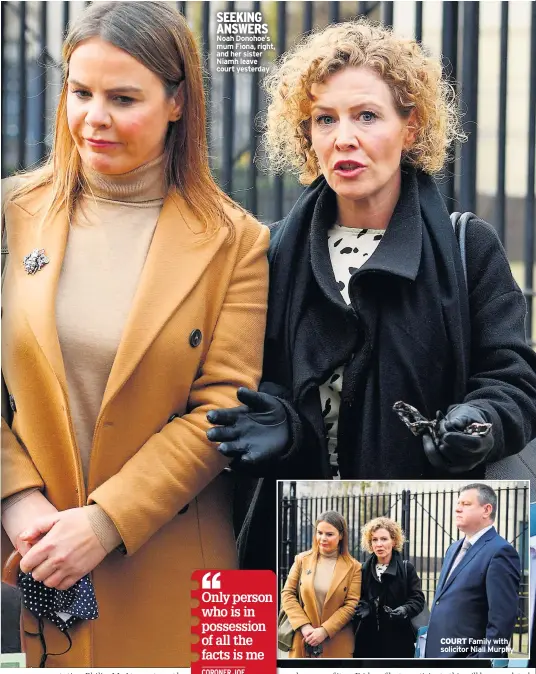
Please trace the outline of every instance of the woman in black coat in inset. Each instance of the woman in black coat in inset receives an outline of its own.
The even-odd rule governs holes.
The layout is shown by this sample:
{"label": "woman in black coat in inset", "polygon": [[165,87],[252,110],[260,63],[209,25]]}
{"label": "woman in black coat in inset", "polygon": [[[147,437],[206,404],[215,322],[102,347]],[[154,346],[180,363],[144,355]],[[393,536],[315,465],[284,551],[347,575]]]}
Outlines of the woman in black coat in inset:
{"label": "woman in black coat in inset", "polygon": [[372,554],[362,566],[362,585],[361,600],[356,611],[357,630],[355,643],[354,658],[410,658],[414,656],[415,644],[414,634],[410,619],[421,613],[425,604],[425,598],[421,588],[421,583],[414,567],[410,562],[403,561],[400,553],[404,538],[399,524],[386,517],[379,517],[366,524],[362,533],[362,547]]}

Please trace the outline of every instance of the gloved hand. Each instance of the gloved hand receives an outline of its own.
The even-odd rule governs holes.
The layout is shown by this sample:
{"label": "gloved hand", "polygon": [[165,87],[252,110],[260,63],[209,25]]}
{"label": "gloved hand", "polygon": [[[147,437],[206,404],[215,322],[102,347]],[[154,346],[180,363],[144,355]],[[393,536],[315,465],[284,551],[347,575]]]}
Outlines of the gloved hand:
{"label": "gloved hand", "polygon": [[355,610],[354,618],[358,620],[362,620],[366,618],[370,615],[371,610],[370,606],[368,602],[364,600],[360,600]]}
{"label": "gloved hand", "polygon": [[438,444],[436,445],[430,435],[425,433],[422,437],[425,454],[432,465],[440,470],[455,474],[469,471],[483,462],[491,451],[494,445],[493,430],[484,436],[471,435],[461,432],[472,423],[488,423],[489,420],[479,408],[470,404],[461,404],[452,407],[440,422],[438,433]]}
{"label": "gloved hand", "polygon": [[221,443],[217,449],[226,456],[235,458],[233,468],[241,465],[252,466],[277,457],[285,452],[291,440],[291,435],[284,405],[274,396],[242,387],[237,390],[237,399],[245,405],[236,408],[211,410],[207,414],[208,421],[218,426],[207,431],[209,441]]}
{"label": "gloved hand", "polygon": [[405,606],[400,606],[392,610],[389,606],[384,606],[384,611],[388,614],[390,619],[397,621],[398,620],[405,620],[407,617],[407,610]]}

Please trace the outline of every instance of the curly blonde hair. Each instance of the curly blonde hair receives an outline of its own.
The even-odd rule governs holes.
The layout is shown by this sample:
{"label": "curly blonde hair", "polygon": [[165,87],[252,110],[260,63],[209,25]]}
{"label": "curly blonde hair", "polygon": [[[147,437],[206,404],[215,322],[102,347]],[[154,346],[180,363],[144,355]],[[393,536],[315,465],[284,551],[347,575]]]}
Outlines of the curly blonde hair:
{"label": "curly blonde hair", "polygon": [[363,526],[361,532],[361,548],[369,553],[373,553],[372,544],[372,536],[378,529],[384,529],[388,531],[393,541],[393,546],[396,551],[401,552],[405,541],[405,537],[400,525],[392,519],[385,517],[379,517],[370,521]]}
{"label": "curly blonde hair", "polygon": [[310,132],[311,86],[316,83],[323,83],[334,73],[348,67],[366,67],[375,72],[389,86],[395,106],[401,117],[406,118],[415,110],[416,140],[404,156],[404,160],[430,174],[439,172],[446,161],[449,147],[454,140],[463,141],[467,136],[462,132],[452,87],[443,76],[440,62],[426,54],[416,40],[399,37],[390,29],[364,18],[359,19],[332,25],[303,39],[292,49],[282,56],[272,72],[264,81],[269,101],[264,138],[264,145],[270,168],[276,172],[289,171],[297,174],[301,184],[310,184],[321,172],[316,156],[312,148]]}

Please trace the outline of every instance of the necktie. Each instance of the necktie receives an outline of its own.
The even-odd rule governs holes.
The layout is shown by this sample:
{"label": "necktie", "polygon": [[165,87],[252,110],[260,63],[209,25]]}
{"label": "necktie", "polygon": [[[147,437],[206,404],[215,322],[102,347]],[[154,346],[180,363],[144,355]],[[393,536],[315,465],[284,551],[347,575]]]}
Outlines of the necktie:
{"label": "necktie", "polygon": [[448,574],[447,579],[450,577],[454,570],[463,559],[468,549],[470,548],[471,544],[466,537],[458,554],[454,560],[450,570]]}

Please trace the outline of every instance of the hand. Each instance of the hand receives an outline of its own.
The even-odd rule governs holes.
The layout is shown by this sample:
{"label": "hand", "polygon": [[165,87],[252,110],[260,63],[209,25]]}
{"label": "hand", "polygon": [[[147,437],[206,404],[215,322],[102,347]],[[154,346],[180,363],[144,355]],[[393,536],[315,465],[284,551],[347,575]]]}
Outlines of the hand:
{"label": "hand", "polygon": [[470,471],[484,461],[494,446],[494,438],[491,430],[486,436],[471,435],[461,432],[472,423],[489,423],[489,420],[481,410],[470,404],[462,404],[451,407],[446,416],[440,421],[438,433],[438,445],[434,442],[429,434],[422,435],[425,454],[432,465],[440,470],[452,473],[458,473]]}
{"label": "hand", "polygon": [[42,534],[38,533],[34,536],[26,536],[22,539],[21,534],[25,534],[32,530],[35,521],[44,516],[54,516],[58,511],[46,498],[40,491],[34,491],[14,504],[5,511],[2,516],[2,524],[15,549],[23,556],[29,551],[32,546],[38,541]]}
{"label": "hand", "polygon": [[315,630],[314,629],[310,623],[303,625],[300,629],[301,632],[304,639],[305,641],[307,637],[311,633]]}
{"label": "hand", "polygon": [[365,600],[361,600],[356,607],[354,617],[357,619],[362,620],[366,618],[370,615],[371,609],[369,604]]}
{"label": "hand", "polygon": [[407,610],[405,606],[400,606],[392,610],[389,606],[384,606],[384,610],[388,613],[390,619],[397,620],[405,620],[407,617]]}
{"label": "hand", "polygon": [[251,466],[272,459],[285,452],[290,440],[289,426],[284,405],[274,396],[264,393],[257,392],[242,387],[237,390],[237,399],[245,405],[236,408],[212,410],[207,413],[208,422],[219,425],[206,431],[209,441],[221,443],[217,449],[227,457],[236,458],[233,467],[242,465]]}
{"label": "hand", "polygon": [[34,579],[42,582],[47,586],[63,590],[67,589],[97,566],[107,554],[93,531],[87,515],[82,508],[75,508],[42,517],[21,537],[30,539],[44,534],[43,538],[32,547],[23,557],[20,564],[21,571],[27,573],[31,571]]}
{"label": "hand", "polygon": [[317,646],[323,642],[328,636],[328,635],[324,627],[319,627],[312,630],[305,638],[305,642],[312,646]]}

